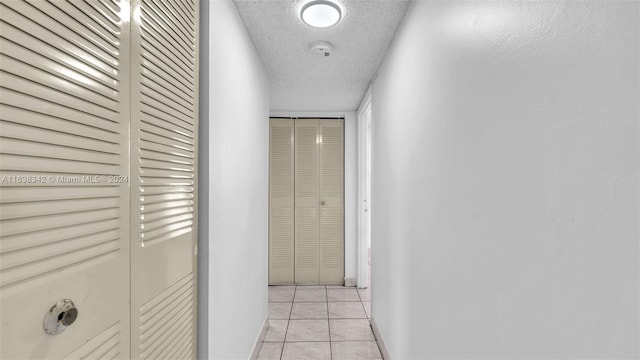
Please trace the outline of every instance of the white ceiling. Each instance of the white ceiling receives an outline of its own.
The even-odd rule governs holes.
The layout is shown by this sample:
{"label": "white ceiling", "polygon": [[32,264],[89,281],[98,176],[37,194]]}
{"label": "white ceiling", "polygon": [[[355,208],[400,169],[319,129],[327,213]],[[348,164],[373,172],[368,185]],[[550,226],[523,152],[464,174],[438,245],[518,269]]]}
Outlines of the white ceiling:
{"label": "white ceiling", "polygon": [[[234,0],[236,8],[252,39],[270,77],[270,103],[272,111],[343,111],[356,109],[379,67],[401,21],[411,0],[334,0],[342,9],[342,20],[332,27],[323,29],[312,28],[301,21],[299,15],[300,8],[311,0]],[[312,43],[320,40],[332,43],[335,49],[330,57],[320,57],[309,50]]]}

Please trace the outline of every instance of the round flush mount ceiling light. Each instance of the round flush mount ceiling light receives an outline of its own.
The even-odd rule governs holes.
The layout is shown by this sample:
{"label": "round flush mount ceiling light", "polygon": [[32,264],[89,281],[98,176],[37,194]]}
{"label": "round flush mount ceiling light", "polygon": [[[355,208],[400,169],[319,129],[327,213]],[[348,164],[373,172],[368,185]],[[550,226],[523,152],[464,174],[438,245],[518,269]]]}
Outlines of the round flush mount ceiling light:
{"label": "round flush mount ceiling light", "polygon": [[333,2],[326,0],[316,0],[308,3],[301,8],[301,17],[304,22],[312,27],[321,28],[329,27],[339,22],[342,14],[339,6]]}

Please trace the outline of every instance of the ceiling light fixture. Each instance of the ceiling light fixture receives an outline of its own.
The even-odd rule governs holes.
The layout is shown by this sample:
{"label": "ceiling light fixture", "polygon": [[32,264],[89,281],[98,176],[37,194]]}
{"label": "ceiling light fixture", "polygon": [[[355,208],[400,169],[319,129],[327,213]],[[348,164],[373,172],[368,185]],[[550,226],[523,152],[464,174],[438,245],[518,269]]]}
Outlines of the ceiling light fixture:
{"label": "ceiling light fixture", "polygon": [[303,6],[301,12],[301,17],[304,22],[312,27],[321,28],[329,27],[339,22],[342,14],[339,6],[332,1],[324,0],[316,0],[308,3]]}

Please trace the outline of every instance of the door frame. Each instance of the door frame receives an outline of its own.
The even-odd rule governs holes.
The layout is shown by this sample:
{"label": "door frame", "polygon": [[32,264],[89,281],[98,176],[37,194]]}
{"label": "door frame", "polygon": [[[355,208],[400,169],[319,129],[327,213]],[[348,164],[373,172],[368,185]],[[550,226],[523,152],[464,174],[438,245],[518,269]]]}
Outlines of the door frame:
{"label": "door frame", "polygon": [[[274,110],[269,113],[270,117],[311,118],[344,118],[344,232],[344,266],[345,286],[356,286],[357,268],[357,211],[356,207],[357,201],[357,176],[356,165],[357,161],[356,154],[357,141],[356,120],[356,111],[340,111],[314,112],[278,110]],[[268,133],[264,136],[269,136]]]}
{"label": "door frame", "polygon": [[357,113],[357,198],[357,230],[357,288],[365,288],[369,287],[368,280],[368,263],[369,257],[368,252],[371,235],[371,182],[370,173],[371,161],[367,146],[372,140],[372,135],[370,130],[372,118],[371,114],[372,108],[372,86],[370,86],[364,96]]}

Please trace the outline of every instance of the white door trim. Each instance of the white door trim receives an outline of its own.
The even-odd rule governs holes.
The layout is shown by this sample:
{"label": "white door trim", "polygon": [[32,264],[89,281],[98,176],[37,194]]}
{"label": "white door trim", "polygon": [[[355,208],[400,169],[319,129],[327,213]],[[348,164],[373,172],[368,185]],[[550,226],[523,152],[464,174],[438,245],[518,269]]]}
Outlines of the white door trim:
{"label": "white door trim", "polygon": [[357,288],[368,288],[368,239],[370,235],[370,201],[367,191],[367,170],[368,158],[367,143],[370,136],[369,130],[371,106],[371,95],[372,87],[370,86],[363,99],[357,113],[357,136],[358,140],[357,149],[357,204],[357,280]]}

